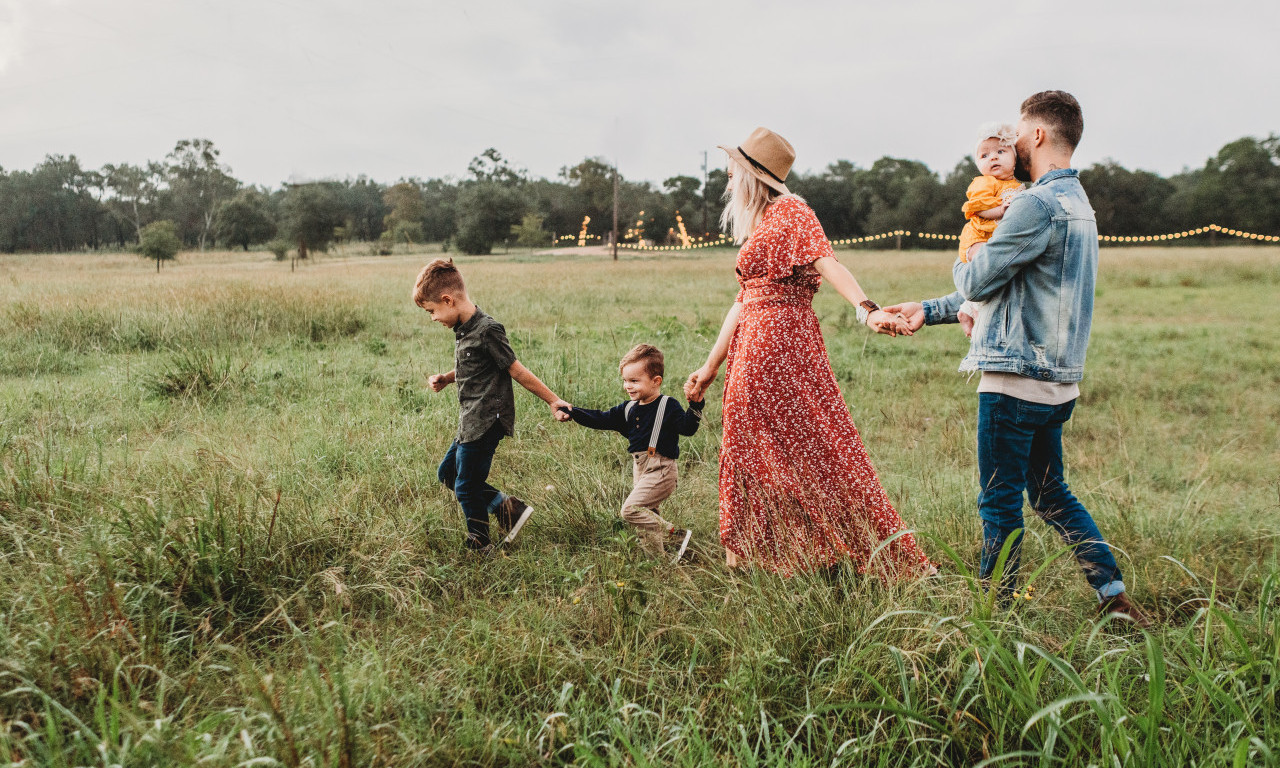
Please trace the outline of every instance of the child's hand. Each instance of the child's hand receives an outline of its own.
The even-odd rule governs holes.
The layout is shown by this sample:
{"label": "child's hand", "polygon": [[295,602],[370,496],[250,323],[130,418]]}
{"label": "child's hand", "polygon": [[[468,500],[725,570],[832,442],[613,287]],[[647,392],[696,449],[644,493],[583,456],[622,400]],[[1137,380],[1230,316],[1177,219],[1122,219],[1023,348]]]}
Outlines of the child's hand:
{"label": "child's hand", "polygon": [[958,321],[964,331],[965,335],[970,338],[975,324],[974,318],[963,312],[958,312],[957,317]]}
{"label": "child's hand", "polygon": [[434,392],[439,392],[446,388],[449,384],[453,383],[454,377],[452,373],[446,373],[444,374],[435,374],[428,377],[428,384]]}
{"label": "child's hand", "polygon": [[549,404],[554,417],[557,421],[564,422],[571,420],[571,413],[573,406],[568,402],[561,400],[557,400]]}

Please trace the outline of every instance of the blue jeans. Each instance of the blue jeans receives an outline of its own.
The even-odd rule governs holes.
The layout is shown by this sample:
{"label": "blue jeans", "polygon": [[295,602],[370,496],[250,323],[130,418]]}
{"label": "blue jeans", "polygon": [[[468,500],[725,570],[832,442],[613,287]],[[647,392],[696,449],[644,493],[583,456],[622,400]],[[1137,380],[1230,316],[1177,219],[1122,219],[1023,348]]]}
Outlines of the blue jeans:
{"label": "blue jeans", "polygon": [[487,482],[494,455],[500,441],[505,435],[502,425],[496,422],[479,440],[463,443],[453,441],[438,469],[438,480],[453,492],[465,515],[467,528],[465,546],[470,549],[480,549],[489,546],[489,514],[496,510],[506,497]]}
{"label": "blue jeans", "polygon": [[1090,585],[1102,600],[1126,591],[1120,569],[1090,514],[1071,492],[1064,478],[1062,451],[1062,426],[1071,416],[1076,401],[1055,405],[1039,404],[996,393],[979,393],[978,438],[978,460],[981,486],[978,501],[983,530],[980,576],[990,580],[1003,545],[1010,534],[1019,533],[1006,564],[1001,589],[1005,594],[1015,589],[1023,524],[1023,491],[1027,491],[1032,509],[1060,534],[1065,543],[1072,547]]}

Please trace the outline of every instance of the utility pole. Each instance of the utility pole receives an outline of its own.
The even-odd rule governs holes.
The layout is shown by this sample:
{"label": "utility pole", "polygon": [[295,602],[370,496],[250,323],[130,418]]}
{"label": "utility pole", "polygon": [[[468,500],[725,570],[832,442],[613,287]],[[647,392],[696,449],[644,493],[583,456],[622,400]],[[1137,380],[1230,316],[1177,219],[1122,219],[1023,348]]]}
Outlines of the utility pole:
{"label": "utility pole", "polygon": [[702,227],[704,230],[704,235],[709,235],[709,229],[707,201],[708,169],[708,153],[704,149],[703,154],[702,170],[704,175],[702,193]]}
{"label": "utility pole", "polygon": [[613,179],[613,204],[612,237],[613,241],[612,250],[612,257],[615,262],[618,258],[618,210],[619,182],[617,165],[615,160]]}

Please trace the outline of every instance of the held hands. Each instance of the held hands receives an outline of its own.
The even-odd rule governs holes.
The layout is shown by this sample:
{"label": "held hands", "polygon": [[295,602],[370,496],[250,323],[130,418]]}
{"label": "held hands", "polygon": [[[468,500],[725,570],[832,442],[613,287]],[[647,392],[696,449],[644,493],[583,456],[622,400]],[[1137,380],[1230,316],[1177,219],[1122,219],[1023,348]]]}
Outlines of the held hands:
{"label": "held hands", "polygon": [[925,325],[925,314],[923,304],[916,302],[905,302],[895,305],[884,307],[884,311],[892,315],[901,314],[904,318],[907,326],[912,333],[919,330]]}
{"label": "held hands", "polygon": [[548,404],[555,419],[560,422],[566,422],[572,419],[571,413],[573,406],[569,403],[561,399],[557,399]]}
{"label": "held hands", "polygon": [[684,385],[684,393],[688,401],[694,402],[703,400],[705,391],[718,375],[718,369],[705,366],[692,373]]}
{"label": "held hands", "polygon": [[900,334],[911,336],[914,331],[905,315],[899,312],[894,312],[887,308],[872,311],[867,315],[866,324],[876,332],[894,337]]}

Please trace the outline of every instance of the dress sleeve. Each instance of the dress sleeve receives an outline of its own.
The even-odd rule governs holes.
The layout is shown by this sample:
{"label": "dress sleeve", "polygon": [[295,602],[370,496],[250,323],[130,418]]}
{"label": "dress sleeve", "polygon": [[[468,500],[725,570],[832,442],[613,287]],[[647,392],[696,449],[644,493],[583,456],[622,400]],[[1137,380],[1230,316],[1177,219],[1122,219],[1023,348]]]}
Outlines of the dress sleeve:
{"label": "dress sleeve", "polygon": [[979,176],[974,179],[969,186],[966,193],[968,199],[962,207],[962,211],[967,219],[971,218],[978,212],[995,208],[1003,204],[1001,185],[999,181],[993,177],[985,176]]}
{"label": "dress sleeve", "polygon": [[783,206],[776,213],[777,218],[770,234],[761,244],[765,250],[766,277],[773,282],[793,276],[794,268],[809,266],[822,257],[834,257],[834,252],[817,217],[809,206],[797,199],[783,199],[774,205]]}

